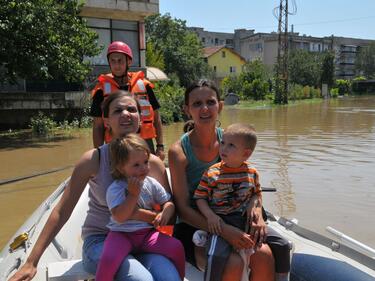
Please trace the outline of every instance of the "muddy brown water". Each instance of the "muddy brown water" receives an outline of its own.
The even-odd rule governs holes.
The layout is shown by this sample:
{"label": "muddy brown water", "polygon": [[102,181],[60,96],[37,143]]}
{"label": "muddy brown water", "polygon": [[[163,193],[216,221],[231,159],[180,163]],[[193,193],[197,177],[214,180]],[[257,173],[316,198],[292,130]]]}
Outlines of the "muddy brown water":
{"label": "muddy brown water", "polygon": [[[268,210],[278,215],[298,219],[300,225],[326,235],[325,226],[331,226],[348,235],[375,248],[375,220],[372,216],[375,209],[375,95],[365,97],[347,98],[273,108],[261,107],[254,109],[241,109],[234,107],[226,107],[220,117],[222,128],[233,122],[248,122],[254,124],[259,135],[258,144],[252,158],[261,175],[262,186],[277,188],[277,193],[264,193],[264,204]],[[30,140],[22,137],[16,140],[0,140],[0,180],[29,175],[34,173],[72,165],[78,160],[82,153],[90,148],[92,144],[90,130],[79,133],[73,133],[70,137],[53,139],[46,141]],[[0,186],[0,247],[2,248],[10,238],[37,207],[62,181],[70,175],[72,168],[67,168],[61,171]],[[181,135],[183,123],[178,123],[164,127],[166,148]]]}

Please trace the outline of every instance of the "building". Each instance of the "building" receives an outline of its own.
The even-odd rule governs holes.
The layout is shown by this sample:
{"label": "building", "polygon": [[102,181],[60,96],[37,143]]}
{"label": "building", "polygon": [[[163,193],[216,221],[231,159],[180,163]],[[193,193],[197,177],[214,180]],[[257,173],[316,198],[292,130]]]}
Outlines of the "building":
{"label": "building", "polygon": [[[89,26],[99,34],[99,44],[103,46],[102,52],[97,56],[93,58],[85,58],[93,63],[94,66],[91,78],[93,82],[99,73],[104,73],[109,72],[109,69],[106,57],[106,50],[111,41],[122,40],[129,44],[133,52],[132,70],[146,70],[145,53],[145,32],[144,21],[145,17],[159,12],[159,0],[103,0],[99,1],[95,0],[86,0],[80,15],[86,19]],[[0,86],[0,93],[1,97],[0,108],[0,129],[27,127],[31,117],[35,115],[39,110],[51,115],[58,121],[65,119],[71,120],[81,112],[84,104],[88,102],[90,95],[78,84],[66,83],[62,81],[30,81],[20,80],[17,85],[4,85]]]}
{"label": "building", "polygon": [[335,77],[342,79],[351,79],[355,77],[355,63],[356,57],[359,52],[361,48],[368,46],[372,43],[375,43],[375,40],[359,39],[354,38],[338,37],[332,36],[330,37],[326,37],[331,39],[332,43],[332,49],[335,54]]}
{"label": "building", "polygon": [[103,1],[87,0],[81,11],[81,16],[86,19],[89,27],[96,31],[99,37],[98,43],[103,46],[102,52],[94,58],[88,58],[94,66],[93,76],[96,76],[97,74],[109,71],[106,54],[106,50],[109,44],[113,41],[124,41],[131,47],[133,54],[132,69],[145,69],[146,65],[145,58],[146,47],[145,40],[145,34],[144,19],[148,16],[159,12],[159,0],[119,0],[115,1],[107,0]]}
{"label": "building", "polygon": [[[194,31],[200,39],[204,47],[213,47],[223,45],[229,48],[233,48],[237,53],[247,61],[251,61],[259,59],[271,70],[272,70],[277,60],[278,40],[278,35],[276,32],[266,33],[257,33],[252,29],[237,29],[232,33],[210,32],[198,27],[190,27],[190,30]],[[289,44],[290,50],[297,49],[301,49],[313,52],[323,52],[327,50],[333,51],[335,55],[335,77],[343,79],[351,79],[355,77],[355,60],[360,49],[371,44],[374,40],[361,39],[331,36],[321,37],[317,37],[302,35],[293,31],[289,33]]]}
{"label": "building", "polygon": [[243,67],[246,62],[244,58],[243,58],[236,52],[234,50],[223,45],[223,46],[209,47],[203,48],[203,54],[205,59],[208,64],[213,70],[215,74],[216,79],[218,83],[225,77],[232,75],[236,76],[242,72]]}
{"label": "building", "polygon": [[226,46],[226,47],[234,49],[236,52],[240,53],[240,41],[241,39],[254,34],[254,30],[241,29],[237,29],[232,33],[214,32],[206,31],[202,28],[198,27],[189,27],[189,30],[195,32],[204,47]]}

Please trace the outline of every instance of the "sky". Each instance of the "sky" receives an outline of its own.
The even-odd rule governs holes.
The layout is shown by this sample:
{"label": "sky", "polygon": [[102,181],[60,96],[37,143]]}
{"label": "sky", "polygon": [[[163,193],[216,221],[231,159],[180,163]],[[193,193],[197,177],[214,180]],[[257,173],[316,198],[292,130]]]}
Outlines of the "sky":
{"label": "sky", "polygon": [[[202,27],[207,31],[233,33],[235,29],[255,29],[255,32],[266,32],[277,31],[278,22],[273,13],[273,9],[279,6],[280,0],[234,0],[230,1],[216,0],[159,0],[159,11],[162,15],[169,13],[173,18],[185,20],[188,27]],[[289,12],[296,10],[296,14],[288,16],[288,28],[290,31],[293,23],[294,32],[298,32],[302,35],[321,37],[334,35],[337,36],[375,40],[375,0],[288,0]]]}

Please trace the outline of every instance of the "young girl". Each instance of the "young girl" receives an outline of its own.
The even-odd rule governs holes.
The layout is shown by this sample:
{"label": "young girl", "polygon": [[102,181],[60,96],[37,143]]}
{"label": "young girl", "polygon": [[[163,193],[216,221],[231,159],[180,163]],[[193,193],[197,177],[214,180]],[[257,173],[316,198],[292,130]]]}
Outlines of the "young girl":
{"label": "young girl", "polygon": [[[174,205],[170,200],[170,196],[156,179],[146,176],[149,172],[149,163],[150,151],[145,141],[135,134],[130,134],[125,137],[114,139],[110,144],[111,173],[115,180],[109,187],[106,195],[107,205],[111,212],[110,222],[107,226],[110,231],[105,241],[103,252],[99,264],[95,279],[98,281],[108,280],[112,281],[123,259],[130,253],[155,253],[163,255],[170,259],[176,267],[182,280],[184,279],[185,271],[185,258],[184,249],[179,240],[164,234],[154,229],[167,224],[174,214]],[[155,218],[152,224],[136,219],[135,212],[138,208],[152,210],[156,209],[158,205],[162,206],[161,211]]]}

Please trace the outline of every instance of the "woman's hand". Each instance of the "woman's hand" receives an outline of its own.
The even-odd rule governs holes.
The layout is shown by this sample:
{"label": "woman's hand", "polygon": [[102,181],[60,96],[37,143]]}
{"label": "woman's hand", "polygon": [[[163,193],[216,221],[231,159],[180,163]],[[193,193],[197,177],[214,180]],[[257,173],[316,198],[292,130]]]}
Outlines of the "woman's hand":
{"label": "woman's hand", "polygon": [[222,219],[217,215],[213,213],[207,217],[207,221],[209,232],[217,235],[221,235],[222,231],[222,226],[221,228],[222,223]]}
{"label": "woman's hand", "polygon": [[26,262],[9,280],[10,281],[16,281],[31,280],[36,274],[37,270],[35,266],[31,263]]}
{"label": "woman's hand", "polygon": [[256,245],[259,249],[263,243],[265,243],[267,235],[266,225],[263,219],[262,212],[261,208],[252,208],[252,209],[249,216],[248,214],[248,221],[250,229],[249,233],[252,239],[256,244]]}
{"label": "woman's hand", "polygon": [[221,236],[237,250],[244,249],[248,249],[254,247],[255,244],[254,241],[249,234],[247,234],[244,232],[233,226],[227,224],[223,224],[222,231],[223,229],[222,234]]}

